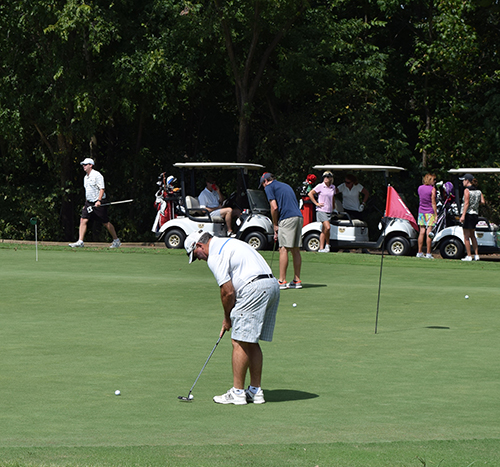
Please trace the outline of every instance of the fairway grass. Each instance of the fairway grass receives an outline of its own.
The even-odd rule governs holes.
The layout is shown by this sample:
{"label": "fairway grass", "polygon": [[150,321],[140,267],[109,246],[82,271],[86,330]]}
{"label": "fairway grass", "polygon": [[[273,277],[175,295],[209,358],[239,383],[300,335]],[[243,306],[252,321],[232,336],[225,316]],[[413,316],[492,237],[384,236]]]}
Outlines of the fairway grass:
{"label": "fairway grass", "polygon": [[[0,244],[0,280],[2,285],[0,323],[0,465],[202,465],[437,466],[500,465],[500,377],[497,361],[500,349],[498,313],[500,264],[492,261],[470,262],[384,257],[377,335],[375,329],[381,256],[357,254],[303,254],[303,289],[282,291],[274,342],[263,344],[265,405],[239,407],[214,405],[211,396],[225,392],[231,386],[230,337],[225,335],[193,391],[194,402],[180,403],[176,396],[187,394],[219,335],[222,319],[219,290],[205,262],[188,265],[185,252],[161,249],[68,249],[61,247],[41,247],[37,263],[33,247]],[[262,253],[270,262],[272,252]]]}

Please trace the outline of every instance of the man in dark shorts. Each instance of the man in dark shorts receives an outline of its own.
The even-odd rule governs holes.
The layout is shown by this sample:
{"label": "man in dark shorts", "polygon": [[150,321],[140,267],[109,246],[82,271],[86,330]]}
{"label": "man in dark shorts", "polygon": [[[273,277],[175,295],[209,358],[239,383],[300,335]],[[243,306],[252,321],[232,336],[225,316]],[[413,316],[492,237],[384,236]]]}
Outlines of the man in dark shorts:
{"label": "man in dark shorts", "polygon": [[84,247],[84,239],[89,220],[96,219],[104,225],[112,236],[113,241],[109,248],[118,248],[121,244],[120,239],[118,238],[114,227],[109,220],[107,210],[107,206],[101,206],[102,202],[106,198],[104,179],[101,173],[94,169],[94,159],[87,158],[80,163],[87,175],[84,178],[84,184],[86,196],[85,204],[81,215],[79,231],[79,241],[68,245],[73,248]]}

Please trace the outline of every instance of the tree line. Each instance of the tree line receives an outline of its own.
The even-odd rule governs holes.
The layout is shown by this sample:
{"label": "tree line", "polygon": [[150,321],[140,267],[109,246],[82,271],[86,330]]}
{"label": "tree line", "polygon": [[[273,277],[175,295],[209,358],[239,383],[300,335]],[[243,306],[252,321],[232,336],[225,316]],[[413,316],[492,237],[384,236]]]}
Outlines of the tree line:
{"label": "tree line", "polygon": [[[28,220],[35,215],[40,219],[42,239],[51,240],[74,240],[83,199],[81,160],[91,156],[107,181],[107,191],[112,199],[135,198],[135,203],[113,210],[113,221],[126,241],[149,240],[155,212],[153,206],[157,177],[162,171],[177,175],[171,164],[182,161],[232,161],[261,163],[281,180],[298,187],[315,164],[343,163],[397,165],[409,169],[397,182],[411,209],[416,212],[416,189],[424,172],[433,172],[446,181],[448,169],[460,167],[497,167],[500,144],[500,7],[499,0],[323,0],[217,0],[195,1],[154,0],[109,2],[101,0],[18,0],[0,4],[0,154],[0,238],[32,238],[33,232]],[[494,220],[498,219],[498,181],[493,176],[480,179]],[[383,201],[385,195],[374,179],[366,178],[361,182]],[[226,190],[235,189],[234,180],[226,180]]]}

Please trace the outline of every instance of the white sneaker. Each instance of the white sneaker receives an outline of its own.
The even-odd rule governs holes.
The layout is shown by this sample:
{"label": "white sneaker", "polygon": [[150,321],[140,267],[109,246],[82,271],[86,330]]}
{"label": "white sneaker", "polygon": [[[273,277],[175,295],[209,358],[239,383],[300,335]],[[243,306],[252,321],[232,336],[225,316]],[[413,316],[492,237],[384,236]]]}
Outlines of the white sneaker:
{"label": "white sneaker", "polygon": [[321,249],[320,250],[319,248],[318,253],[329,253],[330,251],[329,249],[325,248]]}
{"label": "white sneaker", "polygon": [[115,238],[109,248],[119,248],[121,246],[121,242],[119,238],[116,239]]}
{"label": "white sneaker", "polygon": [[424,254],[422,253],[417,253],[416,256],[418,258],[423,258],[424,256]]}
{"label": "white sneaker", "polygon": [[425,257],[428,259],[434,259],[432,255],[433,254],[427,253]]}
{"label": "white sneaker", "polygon": [[464,261],[472,261],[472,257],[470,256],[466,256],[460,260]]}
{"label": "white sneaker", "polygon": [[264,394],[263,390],[260,387],[256,394],[255,393],[251,392],[249,388],[245,390],[246,398],[247,402],[251,402],[255,404],[261,404],[265,403]]}
{"label": "white sneaker", "polygon": [[69,246],[72,248],[83,248],[84,246],[84,242],[80,240],[78,240],[78,241],[74,243],[70,243]]}
{"label": "white sneaker", "polygon": [[233,387],[224,394],[220,396],[214,396],[212,400],[216,403],[222,404],[247,405],[247,399],[246,392],[243,390],[241,394],[236,394]]}
{"label": "white sneaker", "polygon": [[479,261],[480,259],[479,255],[475,255],[474,260],[475,261]]}

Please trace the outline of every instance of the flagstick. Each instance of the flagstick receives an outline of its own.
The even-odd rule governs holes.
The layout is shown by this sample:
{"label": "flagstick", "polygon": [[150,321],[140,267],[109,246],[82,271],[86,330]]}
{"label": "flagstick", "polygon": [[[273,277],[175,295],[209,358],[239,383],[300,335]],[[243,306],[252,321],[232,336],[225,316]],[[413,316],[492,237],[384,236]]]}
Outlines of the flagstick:
{"label": "flagstick", "polygon": [[37,224],[35,224],[35,237],[36,253],[36,261],[38,261],[38,251],[37,234]]}
{"label": "flagstick", "polygon": [[377,308],[376,313],[375,334],[377,334],[378,325],[379,307],[380,300],[381,286],[382,276],[383,266],[383,262],[385,247],[385,224],[384,226],[384,234],[383,232],[384,237],[382,245],[382,251],[380,267],[379,283],[378,292]]}
{"label": "flagstick", "polygon": [[[383,266],[383,261],[385,249],[386,237],[386,224],[384,224],[382,248],[382,251],[380,267],[379,281],[378,294],[377,304],[376,317],[375,330],[375,334],[377,334],[378,326],[379,308],[381,289],[382,276]],[[384,214],[384,218],[386,214],[387,215],[389,203],[389,189],[390,185],[387,183],[387,179],[388,175],[386,171],[385,176],[387,188],[386,201],[386,209]]]}

